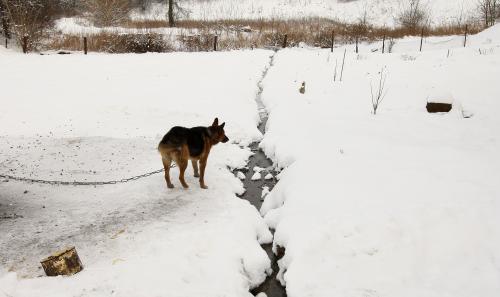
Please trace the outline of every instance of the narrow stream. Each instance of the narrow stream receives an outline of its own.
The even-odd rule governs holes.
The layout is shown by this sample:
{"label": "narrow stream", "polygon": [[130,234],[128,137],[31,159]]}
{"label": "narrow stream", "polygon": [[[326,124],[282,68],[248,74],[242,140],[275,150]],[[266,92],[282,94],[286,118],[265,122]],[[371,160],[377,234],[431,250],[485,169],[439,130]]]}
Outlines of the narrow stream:
{"label": "narrow stream", "polygon": [[[247,200],[260,211],[263,200],[263,189],[267,189],[264,192],[271,191],[277,182],[273,164],[271,160],[267,158],[263,151],[259,147],[259,143],[255,142],[249,146],[254,154],[249,158],[248,169],[245,173],[245,178],[242,180],[246,190],[240,197]],[[263,292],[269,297],[285,297],[287,293],[285,289],[276,278],[279,269],[277,261],[283,256],[282,252],[278,251],[278,255],[275,255],[272,250],[272,243],[262,246],[270,258],[273,272],[268,277],[264,283],[250,292],[255,295]],[[264,71],[258,85],[259,90],[256,96],[256,101],[258,105],[260,120],[259,129],[264,135],[268,114],[261,100],[261,96],[263,91],[263,82],[269,70],[273,65],[275,52],[270,58],[269,64]],[[256,172],[260,174],[260,179],[255,176]]]}

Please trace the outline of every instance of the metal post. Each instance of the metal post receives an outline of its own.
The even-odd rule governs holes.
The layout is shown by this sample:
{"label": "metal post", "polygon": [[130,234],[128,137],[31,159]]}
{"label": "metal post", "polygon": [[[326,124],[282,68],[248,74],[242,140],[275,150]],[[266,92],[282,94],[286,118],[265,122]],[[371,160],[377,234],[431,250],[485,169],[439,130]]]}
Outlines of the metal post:
{"label": "metal post", "polygon": [[334,30],[332,30],[331,39],[331,52],[333,52],[334,44],[334,40],[335,34]]}
{"label": "metal post", "polygon": [[421,35],[420,49],[420,53],[422,50],[423,43],[424,33],[424,28],[422,28]]}
{"label": "metal post", "polygon": [[385,51],[385,43],[386,35],[384,34],[383,38],[382,53],[383,55]]}
{"label": "metal post", "polygon": [[465,26],[464,42],[464,47],[466,47],[467,41],[468,29],[468,25]]}

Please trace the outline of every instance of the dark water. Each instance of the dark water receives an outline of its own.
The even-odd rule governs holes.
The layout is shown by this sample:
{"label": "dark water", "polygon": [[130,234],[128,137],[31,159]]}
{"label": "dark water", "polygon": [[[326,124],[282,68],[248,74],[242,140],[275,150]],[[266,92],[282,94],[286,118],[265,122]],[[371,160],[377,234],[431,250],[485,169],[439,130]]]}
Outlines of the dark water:
{"label": "dark water", "polygon": [[[254,154],[250,158],[248,165],[248,171],[244,173],[246,177],[243,182],[247,191],[240,197],[247,200],[259,210],[262,204],[261,195],[263,186],[268,186],[270,191],[275,185],[277,181],[275,177],[277,173],[273,170],[272,161],[267,158],[263,151],[258,148],[258,143],[254,143],[250,146]],[[284,252],[278,251],[279,255],[275,255],[272,250],[272,243],[262,246],[271,260],[273,273],[267,277],[265,282],[258,287],[252,290],[251,293],[255,295],[262,292],[266,293],[268,297],[285,297],[287,293],[285,289],[276,278],[279,268],[277,262]],[[266,168],[261,173],[261,179],[253,181],[251,179],[254,173],[253,169],[256,165],[261,168]],[[264,132],[265,125],[267,118],[264,118],[259,126],[259,131]],[[264,178],[268,173],[272,174],[274,178],[269,180],[264,180]]]}

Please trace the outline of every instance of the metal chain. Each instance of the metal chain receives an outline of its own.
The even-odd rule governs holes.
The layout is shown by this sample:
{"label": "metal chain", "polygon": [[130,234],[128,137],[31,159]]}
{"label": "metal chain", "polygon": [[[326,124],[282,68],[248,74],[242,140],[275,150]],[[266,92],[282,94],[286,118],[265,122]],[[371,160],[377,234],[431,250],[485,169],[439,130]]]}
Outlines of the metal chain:
{"label": "metal chain", "polygon": [[104,181],[91,182],[81,181],[67,181],[47,180],[27,178],[8,175],[0,174],[0,178],[5,179],[14,180],[24,182],[44,184],[54,185],[73,186],[91,186],[106,185],[110,185],[131,182],[129,181],[134,181],[140,179],[164,172],[164,168],[157,170],[140,175],[135,176],[118,180]]}

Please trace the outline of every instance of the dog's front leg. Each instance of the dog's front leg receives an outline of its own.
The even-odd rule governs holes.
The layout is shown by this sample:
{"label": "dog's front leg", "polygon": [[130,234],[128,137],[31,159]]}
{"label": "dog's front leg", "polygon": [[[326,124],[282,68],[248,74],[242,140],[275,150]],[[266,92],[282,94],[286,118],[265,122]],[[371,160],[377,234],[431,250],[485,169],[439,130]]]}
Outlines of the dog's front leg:
{"label": "dog's front leg", "polygon": [[205,184],[204,179],[206,166],[207,162],[207,157],[209,156],[205,156],[200,159],[200,176],[199,180],[200,184],[200,187],[204,189],[208,189],[208,188]]}

